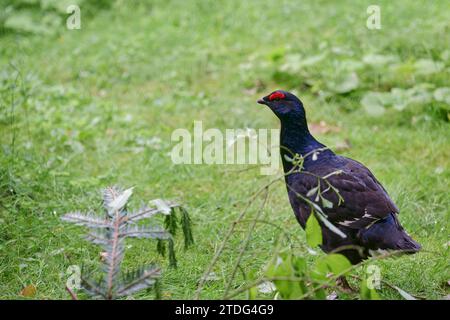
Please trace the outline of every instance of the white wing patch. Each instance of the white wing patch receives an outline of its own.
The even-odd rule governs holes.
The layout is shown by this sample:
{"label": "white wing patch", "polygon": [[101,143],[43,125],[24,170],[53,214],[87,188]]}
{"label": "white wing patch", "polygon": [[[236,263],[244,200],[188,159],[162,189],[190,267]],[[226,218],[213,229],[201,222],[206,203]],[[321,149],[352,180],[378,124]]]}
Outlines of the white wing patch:
{"label": "white wing patch", "polygon": [[360,219],[355,219],[351,220],[348,220],[340,222],[337,223],[341,225],[344,226],[349,226],[350,224],[355,222],[359,220]]}
{"label": "white wing patch", "polygon": [[367,213],[367,209],[364,210],[365,214],[360,218],[356,218],[349,220],[347,220],[340,222],[337,223],[340,225],[349,227],[352,223],[355,223],[361,220],[362,219],[371,219],[375,221],[371,222],[370,222],[369,226],[374,225],[372,224],[379,220],[379,218],[377,217],[375,217]]}

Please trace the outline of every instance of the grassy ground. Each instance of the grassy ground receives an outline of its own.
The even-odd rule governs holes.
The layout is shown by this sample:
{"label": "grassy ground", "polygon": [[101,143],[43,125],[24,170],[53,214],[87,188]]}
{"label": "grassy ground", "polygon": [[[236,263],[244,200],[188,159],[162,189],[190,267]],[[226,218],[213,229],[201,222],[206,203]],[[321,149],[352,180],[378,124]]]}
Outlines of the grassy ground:
{"label": "grassy ground", "polygon": [[[0,39],[0,138],[2,149],[0,162],[0,298],[18,298],[23,287],[32,284],[37,288],[35,298],[54,299],[67,298],[62,275],[70,265],[98,261],[98,249],[79,239],[82,231],[58,220],[63,213],[77,209],[99,208],[99,190],[108,185],[135,186],[134,202],[162,197],[180,199],[189,209],[194,225],[195,248],[183,252],[181,240],[177,242],[179,269],[168,269],[166,260],[156,257],[154,244],[143,241],[131,242],[126,258],[126,267],[157,259],[164,267],[163,298],[192,298],[198,281],[231,224],[242,209],[244,200],[269,180],[254,170],[238,172],[236,166],[175,166],[168,155],[172,147],[170,136],[175,128],[192,128],[194,120],[201,120],[208,128],[278,128],[278,123],[270,111],[256,104],[256,99],[277,88],[293,90],[303,99],[311,124],[323,120],[341,130],[316,136],[332,148],[347,139],[352,147],[341,152],[366,164],[384,185],[401,210],[400,220],[411,235],[423,245],[424,251],[416,255],[373,262],[380,266],[382,278],[411,293],[436,300],[448,294],[449,178],[449,141],[448,104],[434,100],[411,103],[402,112],[390,107],[379,117],[369,116],[361,106],[360,100],[367,92],[424,86],[432,90],[448,86],[449,56],[449,1],[418,2],[381,0],[382,30],[367,30],[366,25],[368,1],[340,1],[338,7],[331,1],[280,2],[268,1],[150,1],[146,4],[102,10],[82,21],[82,29],[77,31],[63,30],[56,36],[37,36],[6,33]],[[304,236],[290,209],[283,184],[273,186],[262,218],[283,228],[292,237],[295,254],[307,255]],[[280,229],[264,224],[258,224],[243,259],[244,271],[258,273],[271,256]],[[239,225],[214,270],[218,279],[205,286],[201,298],[220,298],[249,226],[248,221]],[[417,64],[420,59],[434,60],[441,66],[433,72],[421,72]],[[342,76],[354,72],[360,80],[349,90],[335,88],[346,81]],[[363,61],[371,53],[394,59],[374,65]],[[379,294],[386,299],[400,298],[398,293],[384,286]],[[303,66],[298,58],[315,57],[319,62]],[[234,287],[243,284],[242,274],[237,275]],[[153,293],[141,293],[135,298],[153,298]],[[248,218],[257,214],[256,203]],[[355,273],[364,274],[362,266]]]}

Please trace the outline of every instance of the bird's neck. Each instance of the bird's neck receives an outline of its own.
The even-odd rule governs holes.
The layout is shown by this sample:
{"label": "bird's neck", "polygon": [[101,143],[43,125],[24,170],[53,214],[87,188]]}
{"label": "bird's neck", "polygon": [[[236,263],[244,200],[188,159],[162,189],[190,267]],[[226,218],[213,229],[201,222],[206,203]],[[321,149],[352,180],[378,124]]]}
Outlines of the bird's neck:
{"label": "bird's neck", "polygon": [[293,163],[287,159],[293,158],[295,154],[298,154],[305,158],[305,163],[312,161],[312,156],[315,150],[319,151],[321,155],[328,153],[333,153],[329,150],[320,151],[326,146],[317,141],[310,133],[305,118],[298,121],[282,121],[281,125],[280,142],[280,152],[285,173],[289,172],[293,167]]}

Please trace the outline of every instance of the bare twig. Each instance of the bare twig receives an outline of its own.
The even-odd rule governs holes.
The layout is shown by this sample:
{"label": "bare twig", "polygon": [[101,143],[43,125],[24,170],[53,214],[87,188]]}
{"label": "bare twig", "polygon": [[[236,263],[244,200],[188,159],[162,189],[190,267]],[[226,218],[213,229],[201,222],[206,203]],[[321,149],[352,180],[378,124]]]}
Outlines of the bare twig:
{"label": "bare twig", "polygon": [[257,220],[263,211],[265,206],[266,205],[269,193],[269,187],[266,187],[266,192],[264,196],[263,202],[256,215],[249,229],[247,237],[244,242],[240,251],[234,268],[232,272],[231,276],[225,289],[225,291],[224,295],[227,295],[234,279],[237,271],[240,265],[240,263],[245,252],[248,246],[248,244],[251,238],[252,233],[256,225],[257,221]]}
{"label": "bare twig", "polygon": [[258,190],[250,196],[245,207],[241,212],[239,216],[232,224],[224,238],[219,248],[216,252],[211,261],[200,280],[195,294],[194,299],[199,299],[200,294],[203,287],[207,278],[207,276],[212,270],[212,269],[218,260],[225,247],[228,240],[233,233],[235,229],[237,224],[243,219],[252,203],[259,194],[265,190],[270,186],[281,179],[283,177],[277,177]]}
{"label": "bare twig", "polygon": [[75,292],[73,292],[73,290],[67,286],[65,288],[66,290],[70,295],[73,301],[74,300],[78,300],[78,298]]}

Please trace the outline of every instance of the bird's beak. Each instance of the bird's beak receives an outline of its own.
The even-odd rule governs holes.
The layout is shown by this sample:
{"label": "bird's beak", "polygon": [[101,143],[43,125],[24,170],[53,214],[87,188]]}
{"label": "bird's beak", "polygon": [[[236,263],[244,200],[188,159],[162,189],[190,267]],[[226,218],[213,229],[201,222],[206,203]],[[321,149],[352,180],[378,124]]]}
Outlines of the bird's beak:
{"label": "bird's beak", "polygon": [[267,105],[268,101],[267,97],[264,97],[258,100],[257,101],[258,104],[262,104]]}

